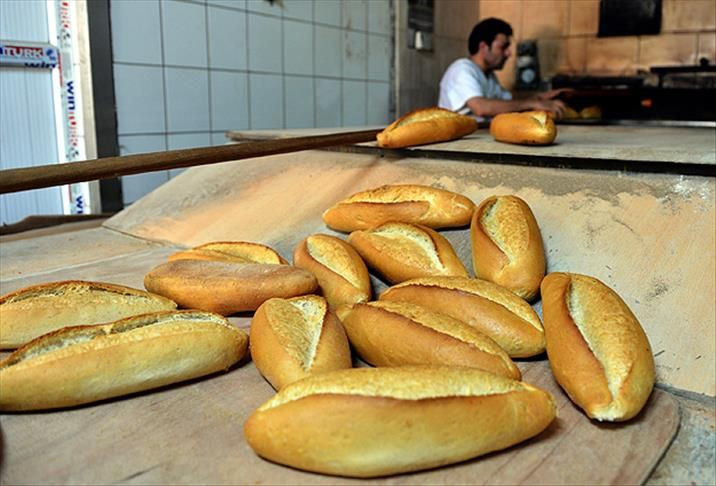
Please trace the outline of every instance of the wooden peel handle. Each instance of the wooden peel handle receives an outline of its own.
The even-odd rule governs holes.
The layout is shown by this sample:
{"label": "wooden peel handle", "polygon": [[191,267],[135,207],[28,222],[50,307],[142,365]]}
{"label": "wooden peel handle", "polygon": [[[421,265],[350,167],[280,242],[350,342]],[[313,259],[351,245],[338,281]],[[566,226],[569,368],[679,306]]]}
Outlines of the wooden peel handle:
{"label": "wooden peel handle", "polygon": [[218,146],[187,149],[94,159],[84,161],[5,170],[0,171],[0,194],[133,174],[202,165],[333,146],[373,141],[380,129],[301,137],[268,140]]}

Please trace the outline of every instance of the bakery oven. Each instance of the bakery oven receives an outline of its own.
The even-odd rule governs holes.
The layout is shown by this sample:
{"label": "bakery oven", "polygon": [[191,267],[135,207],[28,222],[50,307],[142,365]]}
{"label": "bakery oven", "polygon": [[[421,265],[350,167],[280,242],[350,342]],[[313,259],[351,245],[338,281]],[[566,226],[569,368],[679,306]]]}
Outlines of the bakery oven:
{"label": "bakery oven", "polygon": [[568,93],[562,98],[575,112],[572,117],[564,120],[565,123],[586,124],[620,124],[678,126],[697,126],[716,127],[716,65],[705,64],[696,66],[685,66],[653,67],[647,72],[632,76],[593,76],[557,75],[552,78],[552,88],[574,88],[574,92]]}

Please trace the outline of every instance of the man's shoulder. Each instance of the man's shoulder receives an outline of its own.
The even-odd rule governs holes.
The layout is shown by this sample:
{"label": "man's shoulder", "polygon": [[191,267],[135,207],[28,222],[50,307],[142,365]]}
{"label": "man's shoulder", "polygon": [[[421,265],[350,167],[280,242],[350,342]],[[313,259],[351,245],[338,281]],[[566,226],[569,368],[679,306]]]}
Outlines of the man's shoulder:
{"label": "man's shoulder", "polygon": [[484,78],[484,74],[481,70],[471,59],[467,58],[459,58],[452,62],[446,70],[446,74],[448,73],[455,74],[460,73],[464,75],[469,75],[472,77]]}

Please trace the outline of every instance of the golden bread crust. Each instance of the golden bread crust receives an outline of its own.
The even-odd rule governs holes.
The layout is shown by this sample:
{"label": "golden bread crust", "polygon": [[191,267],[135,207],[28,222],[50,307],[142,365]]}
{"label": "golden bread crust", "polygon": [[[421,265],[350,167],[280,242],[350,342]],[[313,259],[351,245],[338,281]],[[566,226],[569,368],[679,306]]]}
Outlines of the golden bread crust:
{"label": "golden bread crust", "polygon": [[182,307],[205,310],[223,315],[229,315],[237,312],[254,310],[271,297],[287,298],[313,293],[317,288],[317,282],[314,276],[308,271],[287,265],[265,264],[244,264],[219,261],[185,260],[175,260],[157,266],[145,276],[144,283],[148,290],[173,299]]}
{"label": "golden bread crust", "polygon": [[169,261],[180,259],[192,259],[222,261],[227,261],[237,263],[287,264],[288,262],[279,254],[271,248],[265,245],[257,243],[240,241],[218,241],[208,243],[186,250],[174,253],[168,257]]}
{"label": "golden bread crust", "polygon": [[348,243],[356,249],[367,265],[377,271],[389,282],[393,284],[413,278],[428,276],[468,276],[467,271],[447,239],[432,229],[419,225],[391,222],[369,230],[352,232],[348,237]]}
{"label": "golden bread crust", "polygon": [[34,410],[70,407],[159,387],[227,369],[245,355],[248,345],[248,336],[219,315],[198,311],[165,311],[132,317],[111,323],[92,326],[67,327],[42,336],[28,343],[0,362],[0,410]]}
{"label": "golden bread crust", "polygon": [[528,303],[507,289],[488,281],[463,277],[425,277],[407,281],[389,288],[380,295],[380,301],[399,301],[425,305],[435,311],[443,313],[468,324],[492,339],[512,358],[518,358],[535,356],[545,351],[545,341],[543,327],[538,315]]}
{"label": "golden bread crust", "polygon": [[345,368],[350,368],[352,364],[350,350],[347,337],[339,321],[329,309],[325,300],[321,296],[309,295],[288,299],[271,298],[258,308],[251,322],[250,337],[252,359],[261,373],[275,389],[280,389],[288,384],[313,374]]}
{"label": "golden bread crust", "polygon": [[472,262],[476,277],[494,282],[514,292],[519,296],[527,300],[533,299],[537,294],[541,282],[546,270],[546,262],[541,233],[534,215],[526,202],[515,196],[493,196],[486,199],[476,209],[471,222],[470,232],[472,247]]}
{"label": "golden bread crust", "polygon": [[419,305],[402,302],[381,301],[355,305],[349,312],[341,316],[343,324],[351,344],[363,360],[375,366],[399,366],[425,364],[467,366],[486,370],[499,375],[514,379],[520,379],[520,371],[503,349],[487,336],[466,323]]}
{"label": "golden bread crust", "polygon": [[340,476],[373,477],[425,469],[458,462],[509,446],[536,435],[547,427],[555,417],[555,406],[550,395],[534,387],[475,369],[452,367],[403,367],[399,368],[363,368],[328,373],[297,382],[285,388],[250,416],[244,428],[247,441],[258,454],[270,460],[301,469]]}
{"label": "golden bread crust", "polygon": [[440,228],[465,226],[469,224],[475,205],[469,198],[453,192],[429,186],[412,184],[386,185],[357,193],[339,202],[324,212],[323,220],[332,229],[345,232],[369,229],[390,221],[420,224],[435,229]]}
{"label": "golden bread crust", "polygon": [[162,296],[124,286],[99,282],[69,280],[35,285],[17,290],[0,297],[0,349],[13,349],[41,335],[67,326],[99,324],[113,321],[134,315],[165,310],[172,310],[176,308],[176,303]]}
{"label": "golden bread crust", "polygon": [[329,305],[335,308],[341,305],[369,301],[372,295],[372,290],[369,273],[364,262],[354,248],[340,238],[323,234],[315,234],[307,237],[298,244],[294,252],[294,265],[313,273],[323,294]]}
{"label": "golden bread crust", "polygon": [[553,273],[545,277],[542,286],[544,321],[548,355],[555,378],[570,396],[590,417],[598,420],[617,421],[628,420],[639,412],[650,395],[655,379],[655,368],[649,341],[640,324],[623,300],[611,289],[597,279],[577,274]]}
{"label": "golden bread crust", "polygon": [[473,117],[462,115],[439,107],[432,107],[413,111],[403,116],[392,123],[377,135],[377,143],[379,147],[388,148],[399,148],[417,145],[447,141],[456,139],[474,132],[478,127],[477,122]]}
{"label": "golden bread crust", "polygon": [[501,142],[525,145],[548,145],[554,142],[557,135],[557,128],[551,115],[545,111],[528,111],[517,113],[504,113],[496,115],[492,120],[490,124],[490,133],[496,140]]}

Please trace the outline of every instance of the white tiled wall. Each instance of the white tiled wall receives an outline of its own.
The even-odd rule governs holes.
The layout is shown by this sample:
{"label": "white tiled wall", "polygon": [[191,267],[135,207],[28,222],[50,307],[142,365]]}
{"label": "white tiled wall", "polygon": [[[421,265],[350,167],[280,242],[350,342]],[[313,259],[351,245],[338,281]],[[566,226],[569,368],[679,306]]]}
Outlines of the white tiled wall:
{"label": "white tiled wall", "polygon": [[[395,116],[391,111],[392,0],[286,0],[270,2],[266,0],[110,0],[116,101],[120,152],[126,154],[225,143],[225,130],[385,125]],[[175,170],[123,178],[124,203],[129,204],[174,175]]]}
{"label": "white tiled wall", "polygon": [[[7,66],[0,66],[0,169],[11,169],[55,163],[59,160],[54,108],[52,71],[47,69]],[[30,42],[49,43],[47,3],[39,0],[0,0],[0,39],[17,41],[21,43]],[[61,186],[0,195],[0,224],[16,223],[28,216],[40,214],[63,214],[63,194]]]}

